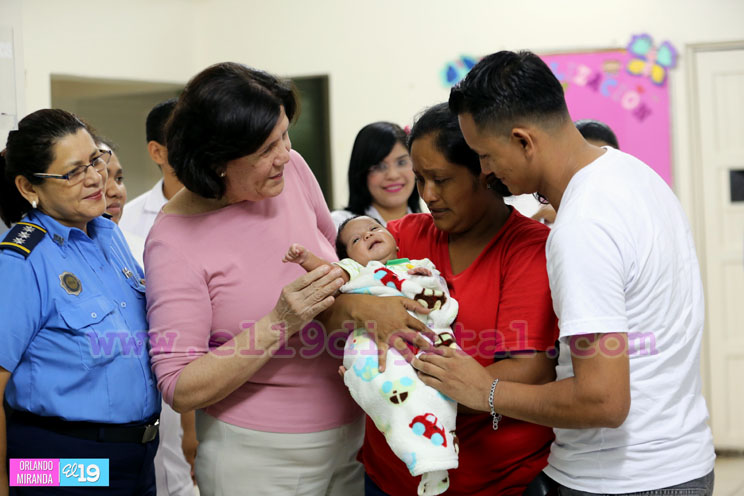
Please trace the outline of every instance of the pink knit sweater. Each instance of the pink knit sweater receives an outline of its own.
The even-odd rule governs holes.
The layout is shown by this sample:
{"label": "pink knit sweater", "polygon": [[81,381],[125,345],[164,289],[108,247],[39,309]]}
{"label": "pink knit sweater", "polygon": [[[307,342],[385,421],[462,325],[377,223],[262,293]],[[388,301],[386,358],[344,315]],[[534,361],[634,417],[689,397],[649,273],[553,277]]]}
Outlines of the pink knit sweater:
{"label": "pink knit sweater", "polygon": [[[284,191],[276,197],[256,202],[245,201],[211,212],[195,215],[160,214],[148,236],[145,253],[148,313],[150,328],[152,365],[165,400],[170,404],[180,372],[193,360],[224,343],[272,310],[283,287],[305,273],[299,265],[280,261],[292,242],[300,243],[324,259],[336,260],[333,245],[335,229],[315,177],[299,154],[292,152],[290,161],[284,168]],[[343,352],[343,342],[328,344],[327,334],[307,328],[291,338],[286,349],[275,356],[249,380],[226,398],[206,408],[206,412],[228,423],[256,430],[293,433],[318,431],[333,428],[353,421],[360,413],[337,373]],[[225,353],[252,353],[250,349],[237,351],[233,345]]]}

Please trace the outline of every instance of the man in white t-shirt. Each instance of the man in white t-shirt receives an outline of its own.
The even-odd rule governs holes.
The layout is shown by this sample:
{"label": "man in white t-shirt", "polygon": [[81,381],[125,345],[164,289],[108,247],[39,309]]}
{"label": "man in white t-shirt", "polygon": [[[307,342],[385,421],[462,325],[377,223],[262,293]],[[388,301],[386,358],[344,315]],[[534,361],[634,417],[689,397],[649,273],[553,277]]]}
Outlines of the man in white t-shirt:
{"label": "man in white t-shirt", "polygon": [[470,147],[480,155],[483,172],[499,178],[514,194],[539,192],[558,210],[546,247],[548,275],[561,334],[556,382],[536,386],[509,382],[509,378],[484,375],[471,358],[445,352],[445,356],[425,355],[413,364],[429,377],[425,381],[465,406],[554,427],[556,436],[545,472],[561,495],[610,494],[670,494],[670,488],[697,495],[712,495],[714,454],[707,409],[701,393],[700,352],[704,318],[703,292],[696,254],[686,216],[672,191],[652,169],[632,156],[608,147],[600,148],[586,142],[571,121],[560,84],[546,64],[531,52],[500,52],[483,58],[451,93],[449,102]]}
{"label": "man in white t-shirt", "polygon": [[[146,133],[148,152],[163,174],[163,178],[158,181],[153,188],[125,205],[119,225],[125,236],[135,257],[142,261],[142,253],[147,235],[162,207],[182,186],[168,162],[165,134],[165,125],[176,104],[176,98],[155,105],[148,115],[146,122]],[[196,446],[194,411],[181,415],[175,411],[163,400],[160,421],[160,441],[155,460],[157,496],[193,496],[195,492],[191,475]],[[185,453],[189,453],[190,461],[186,459]]]}

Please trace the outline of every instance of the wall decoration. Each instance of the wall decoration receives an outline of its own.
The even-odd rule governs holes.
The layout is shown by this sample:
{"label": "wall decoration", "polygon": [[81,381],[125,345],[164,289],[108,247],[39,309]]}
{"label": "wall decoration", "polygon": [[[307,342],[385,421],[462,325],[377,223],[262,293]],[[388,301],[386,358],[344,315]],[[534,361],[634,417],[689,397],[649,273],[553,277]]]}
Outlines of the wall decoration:
{"label": "wall decoration", "polygon": [[[653,168],[668,184],[672,185],[668,73],[676,64],[678,55],[673,46],[665,41],[656,48],[650,35],[643,34],[633,36],[626,49],[587,52],[541,55],[563,86],[570,115],[573,120],[594,119],[607,123],[615,132],[622,150],[639,158]],[[443,84],[449,88],[460,81],[481,57],[463,56],[455,61],[447,63],[441,74]]]}
{"label": "wall decoration", "polygon": [[649,77],[653,83],[662,86],[666,84],[666,79],[668,70],[676,66],[677,58],[677,53],[673,46],[668,41],[664,41],[658,48],[654,47],[652,37],[646,34],[634,35],[627,47],[627,51],[633,56],[627,66],[627,70],[631,75]]}
{"label": "wall decoration", "polygon": [[660,66],[664,71],[664,76],[651,65],[650,77],[645,75],[646,70],[638,68],[635,61],[639,61],[638,54],[623,50],[588,53],[541,55],[563,86],[570,115],[574,121],[581,119],[594,119],[607,123],[615,132],[622,150],[639,158],[653,168],[668,184],[672,185],[671,168],[671,158],[669,100],[666,67]]}
{"label": "wall decoration", "polygon": [[441,72],[441,79],[443,84],[447,87],[453,86],[462,79],[477,62],[479,58],[463,55],[456,60],[445,64],[445,66]]}

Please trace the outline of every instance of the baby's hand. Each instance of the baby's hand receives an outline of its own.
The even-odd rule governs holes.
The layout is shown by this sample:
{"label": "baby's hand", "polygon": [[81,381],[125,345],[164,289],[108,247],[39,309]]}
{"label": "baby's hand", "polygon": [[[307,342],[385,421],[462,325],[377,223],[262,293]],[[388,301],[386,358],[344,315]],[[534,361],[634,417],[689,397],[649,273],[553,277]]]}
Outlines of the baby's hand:
{"label": "baby's hand", "polygon": [[308,252],[306,248],[299,244],[295,243],[290,246],[287,253],[283,258],[283,263],[291,262],[294,263],[301,264],[305,262],[308,256]]}
{"label": "baby's hand", "polygon": [[417,267],[415,268],[407,270],[409,275],[414,275],[431,276],[432,272],[428,269],[424,267]]}

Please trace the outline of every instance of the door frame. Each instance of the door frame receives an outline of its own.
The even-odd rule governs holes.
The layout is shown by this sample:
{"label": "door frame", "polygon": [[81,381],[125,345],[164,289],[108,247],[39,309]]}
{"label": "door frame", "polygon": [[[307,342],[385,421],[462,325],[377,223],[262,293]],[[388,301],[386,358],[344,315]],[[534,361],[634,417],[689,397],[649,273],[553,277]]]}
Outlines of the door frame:
{"label": "door frame", "polygon": [[[685,49],[685,56],[687,63],[686,73],[688,124],[688,135],[689,167],[686,172],[692,181],[691,196],[691,209],[689,215],[693,228],[693,235],[696,247],[701,273],[701,279],[706,282],[708,269],[705,236],[705,215],[704,172],[702,154],[702,136],[700,124],[699,100],[700,89],[697,82],[698,73],[697,56],[704,52],[721,52],[731,50],[744,50],[744,40],[733,41],[689,44]],[[701,360],[702,390],[708,406],[711,421],[713,421],[712,403],[710,399],[712,375],[710,368],[711,361],[716,357],[710,357],[710,347],[711,333],[708,327],[708,299],[706,294],[705,301],[705,309],[706,315],[702,345]]]}

